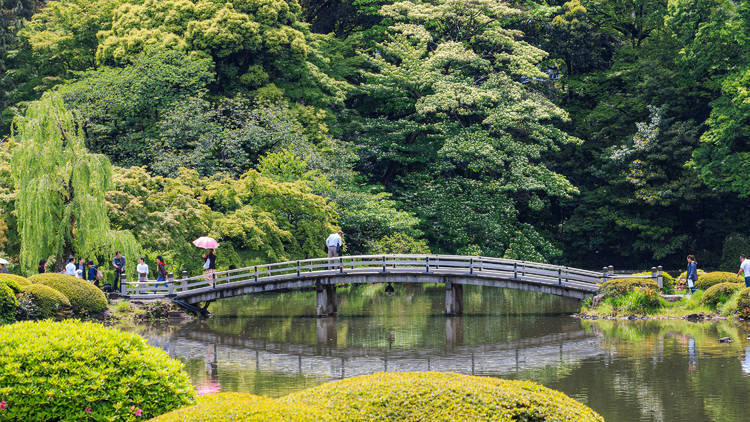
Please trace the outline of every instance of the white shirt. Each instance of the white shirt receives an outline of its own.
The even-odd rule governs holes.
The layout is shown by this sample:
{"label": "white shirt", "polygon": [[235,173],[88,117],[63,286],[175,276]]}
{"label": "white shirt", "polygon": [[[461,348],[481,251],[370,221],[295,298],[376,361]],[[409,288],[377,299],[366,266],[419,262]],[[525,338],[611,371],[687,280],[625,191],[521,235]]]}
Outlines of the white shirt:
{"label": "white shirt", "polygon": [[744,274],[744,277],[750,277],[750,259],[748,259],[747,258],[740,264],[740,268],[743,270]]}
{"label": "white shirt", "polygon": [[338,233],[331,233],[333,234],[329,235],[326,241],[326,246],[330,247],[341,246],[342,244],[342,240]]}
{"label": "white shirt", "polygon": [[72,276],[77,276],[76,269],[77,269],[75,264],[73,262],[69,262],[66,266],[65,269],[65,273]]}
{"label": "white shirt", "polygon": [[140,278],[141,278],[145,279],[148,275],[149,269],[147,264],[143,263],[144,264],[139,263],[137,266],[137,271],[139,274]]}

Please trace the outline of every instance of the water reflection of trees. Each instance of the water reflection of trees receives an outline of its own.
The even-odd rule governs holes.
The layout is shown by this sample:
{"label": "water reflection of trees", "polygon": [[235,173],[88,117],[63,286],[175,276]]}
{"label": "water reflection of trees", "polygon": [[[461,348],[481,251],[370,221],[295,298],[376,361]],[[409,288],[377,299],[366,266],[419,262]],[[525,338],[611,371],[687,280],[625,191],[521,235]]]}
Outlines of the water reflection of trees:
{"label": "water reflection of trees", "polygon": [[[684,321],[582,321],[584,328],[600,337],[600,343],[612,358],[603,365],[591,365],[586,363],[578,370],[588,376],[583,377],[576,373],[547,385],[565,391],[579,391],[587,396],[586,403],[601,403],[604,409],[594,406],[609,421],[656,420],[662,421],[697,420],[728,421],[747,421],[747,401],[750,388],[750,379],[742,373],[740,360],[743,356],[745,340],[750,327],[727,321],[722,322],[697,324]],[[633,409],[638,415],[617,414],[624,408]],[[720,337],[730,337],[734,342],[727,344],[717,342]]]}

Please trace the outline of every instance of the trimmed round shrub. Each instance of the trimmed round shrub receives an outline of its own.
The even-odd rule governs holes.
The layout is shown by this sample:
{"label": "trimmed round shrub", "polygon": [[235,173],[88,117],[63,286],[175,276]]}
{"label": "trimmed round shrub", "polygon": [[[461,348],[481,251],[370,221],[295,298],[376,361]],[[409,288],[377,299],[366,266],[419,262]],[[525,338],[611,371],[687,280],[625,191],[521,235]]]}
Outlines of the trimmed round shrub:
{"label": "trimmed round shrub", "polygon": [[42,319],[51,318],[69,311],[71,307],[70,301],[60,292],[48,286],[36,284],[32,284],[22,287],[22,293],[19,302],[19,307],[23,303],[28,303],[32,305],[34,309],[34,313],[28,315],[24,315],[24,319]]}
{"label": "trimmed round shrub", "polygon": [[17,300],[14,292],[6,283],[0,282],[0,323],[7,323],[15,320],[17,305]]}
{"label": "trimmed round shrub", "polygon": [[732,294],[740,289],[744,288],[744,284],[736,283],[724,283],[716,284],[706,289],[701,298],[701,302],[704,304],[714,308],[727,301]]}
{"label": "trimmed round shrub", "polygon": [[0,274],[0,282],[7,284],[9,287],[15,291],[15,293],[20,293],[22,287],[31,284],[25,277],[18,276],[13,274],[9,274]]}
{"label": "trimmed round shrub", "polygon": [[650,278],[622,278],[620,279],[615,279],[607,281],[601,284],[600,288],[600,292],[605,298],[612,297],[623,296],[637,288],[651,289],[655,291],[659,290],[658,284]]}
{"label": "trimmed round shrub", "polygon": [[746,319],[750,319],[750,288],[744,288],[741,292],[738,298],[737,307],[737,311],[739,316]]}
{"label": "trimmed round shrub", "polygon": [[35,284],[45,285],[59,291],[67,297],[72,307],[73,312],[78,315],[86,315],[104,311],[107,307],[107,299],[105,294],[98,288],[92,284],[81,279],[69,275],[56,273],[46,273],[31,276],[29,280]]}
{"label": "trimmed round shrub", "polygon": [[698,279],[695,283],[695,288],[702,290],[706,290],[712,286],[721,283],[735,283],[744,282],[744,278],[738,277],[735,273],[727,272],[710,272],[702,275],[699,275]]}
{"label": "trimmed round shrub", "polygon": [[129,420],[152,417],[182,406],[195,403],[195,393],[180,362],[172,359],[162,350],[151,346],[140,336],[88,322],[70,321],[56,322],[47,320],[38,322],[25,321],[0,327],[0,400],[4,401],[6,408],[0,416],[6,420],[43,420],[66,421],[93,420]]}
{"label": "trimmed round shrub", "polygon": [[278,400],[289,403],[315,406],[335,421],[425,421],[566,421],[575,422],[604,421],[602,417],[586,406],[562,393],[528,381],[515,381],[450,373],[430,372],[409,373],[381,373],[351,378],[325,384],[283,397]]}
{"label": "trimmed round shrub", "polygon": [[325,421],[326,417],[321,411],[304,405],[284,403],[274,399],[245,393],[222,393],[199,397],[196,405],[181,408],[154,418],[153,422],[197,422],[201,421],[224,422],[255,422],[276,421],[303,422],[308,421],[312,422]]}

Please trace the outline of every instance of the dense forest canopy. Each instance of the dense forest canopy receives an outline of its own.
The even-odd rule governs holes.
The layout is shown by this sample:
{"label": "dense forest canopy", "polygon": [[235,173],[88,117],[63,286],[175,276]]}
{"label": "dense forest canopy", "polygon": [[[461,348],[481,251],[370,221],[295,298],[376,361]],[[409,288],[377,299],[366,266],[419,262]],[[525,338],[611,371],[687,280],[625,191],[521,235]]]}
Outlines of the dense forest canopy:
{"label": "dense forest canopy", "polygon": [[[102,261],[122,236],[132,254],[165,255],[176,269],[199,270],[190,240],[206,233],[221,241],[220,267],[320,256],[327,233],[340,227],[345,233],[346,253],[423,252],[474,254],[554,262],[591,268],[612,264],[618,267],[682,266],[686,253],[696,254],[702,266],[734,268],[737,254],[750,251],[750,141],[750,101],[750,0],[531,0],[525,1],[463,0],[0,0],[0,254],[22,261],[24,269],[41,256],[86,255]],[[53,165],[58,182],[73,183],[68,192],[44,191],[44,197],[24,186]],[[39,133],[29,121],[45,121],[44,111],[63,121],[74,139],[62,143],[58,132]],[[60,231],[60,217],[76,212],[80,221]],[[48,197],[46,220],[30,212]],[[75,207],[80,196],[88,207]]]}

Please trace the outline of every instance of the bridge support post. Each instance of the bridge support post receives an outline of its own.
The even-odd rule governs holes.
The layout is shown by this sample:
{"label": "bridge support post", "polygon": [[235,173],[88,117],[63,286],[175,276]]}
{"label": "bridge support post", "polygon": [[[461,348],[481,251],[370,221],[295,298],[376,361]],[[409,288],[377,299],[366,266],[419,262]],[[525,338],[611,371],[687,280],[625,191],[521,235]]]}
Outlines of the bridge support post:
{"label": "bridge support post", "polygon": [[446,315],[451,316],[463,315],[463,286],[460,284],[456,284],[449,280],[445,280],[446,290],[445,302],[446,308]]}
{"label": "bridge support post", "polygon": [[318,346],[327,347],[336,347],[337,343],[337,322],[336,318],[321,318],[316,320],[316,326],[317,342]]}
{"label": "bridge support post", "polygon": [[318,282],[316,285],[316,312],[318,317],[334,316],[337,312],[336,299],[336,284],[326,284],[330,281],[326,280],[326,283]]}

